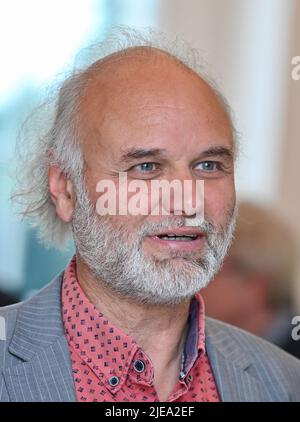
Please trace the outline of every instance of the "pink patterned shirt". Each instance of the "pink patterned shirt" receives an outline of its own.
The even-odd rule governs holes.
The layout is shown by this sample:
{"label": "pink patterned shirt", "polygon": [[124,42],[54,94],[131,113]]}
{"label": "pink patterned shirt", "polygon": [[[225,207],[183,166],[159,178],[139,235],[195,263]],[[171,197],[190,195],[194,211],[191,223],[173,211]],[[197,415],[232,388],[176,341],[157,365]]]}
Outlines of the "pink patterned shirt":
{"label": "pink patterned shirt", "polygon": [[[69,264],[65,271],[62,289],[62,309],[65,331],[70,350],[77,401],[110,402],[158,402],[159,398],[153,384],[154,369],[150,360],[141,347],[128,335],[115,326],[88,300],[77,281],[76,272],[76,257],[74,257]],[[167,402],[216,402],[220,400],[209,361],[205,349],[204,316],[204,306],[202,297],[198,293],[190,304],[189,325],[182,365],[177,384],[168,398]]]}

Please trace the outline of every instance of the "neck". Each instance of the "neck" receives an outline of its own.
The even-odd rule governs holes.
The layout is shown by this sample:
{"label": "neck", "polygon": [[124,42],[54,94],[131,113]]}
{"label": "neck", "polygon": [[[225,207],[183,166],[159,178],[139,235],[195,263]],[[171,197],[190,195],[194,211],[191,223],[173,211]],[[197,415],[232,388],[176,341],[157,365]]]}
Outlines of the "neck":
{"label": "neck", "polygon": [[142,348],[147,355],[151,360],[153,364],[157,380],[165,374],[168,370],[176,374],[175,379],[178,379],[185,339],[190,302],[188,301],[173,306],[141,304],[117,294],[108,288],[101,280],[95,279],[84,262],[77,256],[77,277],[80,285],[85,294],[97,309],[103,313],[112,323],[134,339]]}
{"label": "neck", "polygon": [[[100,311],[115,325],[131,337],[147,352],[147,349],[153,351],[162,349],[167,346],[171,358],[175,355],[181,345],[184,336],[189,310],[190,301],[184,302],[178,305],[151,305],[138,303],[130,299],[117,294],[108,288],[103,281],[96,279],[91,274],[86,265],[77,257],[77,276],[79,284],[87,297],[93,304]],[[158,337],[163,343],[158,341]]]}

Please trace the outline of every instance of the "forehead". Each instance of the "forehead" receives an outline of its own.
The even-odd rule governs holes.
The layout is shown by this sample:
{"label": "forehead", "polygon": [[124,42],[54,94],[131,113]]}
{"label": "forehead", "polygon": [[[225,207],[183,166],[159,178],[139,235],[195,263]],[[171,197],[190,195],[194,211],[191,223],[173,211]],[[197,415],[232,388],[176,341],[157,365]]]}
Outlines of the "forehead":
{"label": "forehead", "polygon": [[204,140],[208,137],[224,138],[228,143],[232,143],[232,131],[230,119],[219,99],[207,83],[193,72],[166,55],[141,55],[133,53],[125,57],[116,56],[97,65],[88,76],[80,107],[80,133],[84,150],[99,148],[110,149],[134,146],[137,142],[148,145],[154,142],[159,136],[161,144],[167,144],[172,139],[178,142],[180,138],[185,146],[195,138],[200,138]]}

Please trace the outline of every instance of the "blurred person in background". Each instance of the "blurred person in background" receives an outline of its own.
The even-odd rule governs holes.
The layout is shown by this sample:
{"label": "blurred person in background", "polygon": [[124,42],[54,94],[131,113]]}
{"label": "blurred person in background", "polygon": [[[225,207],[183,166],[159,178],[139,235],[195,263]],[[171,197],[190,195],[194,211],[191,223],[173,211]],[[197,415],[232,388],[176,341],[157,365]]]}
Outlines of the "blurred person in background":
{"label": "blurred person in background", "polygon": [[210,285],[202,291],[205,301],[207,314],[214,318],[224,321],[269,340],[300,359],[300,342],[292,339],[291,332],[293,327],[291,323],[293,316],[297,314],[293,308],[293,288],[292,283],[294,279],[296,259],[295,253],[296,249],[291,229],[275,211],[266,207],[250,202],[240,202],[234,238],[233,242],[221,270]]}

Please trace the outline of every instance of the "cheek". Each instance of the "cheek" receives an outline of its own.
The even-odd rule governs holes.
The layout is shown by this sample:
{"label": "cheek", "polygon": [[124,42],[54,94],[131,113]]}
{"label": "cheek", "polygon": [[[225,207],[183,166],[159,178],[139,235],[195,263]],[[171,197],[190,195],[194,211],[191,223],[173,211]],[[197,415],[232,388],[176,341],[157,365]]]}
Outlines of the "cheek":
{"label": "cheek", "polygon": [[214,223],[223,226],[227,224],[228,220],[232,213],[235,205],[235,192],[233,180],[210,180],[205,182],[204,209],[205,217],[209,219]]}

